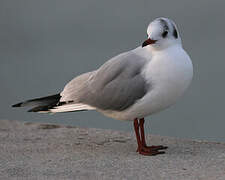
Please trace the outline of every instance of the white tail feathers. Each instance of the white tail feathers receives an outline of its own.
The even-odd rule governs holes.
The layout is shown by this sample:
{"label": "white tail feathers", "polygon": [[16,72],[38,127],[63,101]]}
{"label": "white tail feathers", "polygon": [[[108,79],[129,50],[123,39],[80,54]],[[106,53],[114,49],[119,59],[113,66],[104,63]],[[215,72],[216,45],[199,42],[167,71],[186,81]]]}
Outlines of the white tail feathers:
{"label": "white tail feathers", "polygon": [[87,110],[94,110],[95,108],[89,105],[84,104],[80,103],[78,104],[66,104],[61,106],[57,106],[51,109],[49,109],[50,114],[51,113],[66,112],[78,111]]}

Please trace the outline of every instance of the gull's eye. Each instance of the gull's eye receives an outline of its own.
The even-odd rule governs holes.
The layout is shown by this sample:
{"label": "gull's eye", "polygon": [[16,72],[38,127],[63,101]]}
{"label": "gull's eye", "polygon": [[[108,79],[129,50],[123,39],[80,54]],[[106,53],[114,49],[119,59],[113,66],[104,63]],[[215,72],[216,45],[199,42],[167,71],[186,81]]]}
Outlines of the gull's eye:
{"label": "gull's eye", "polygon": [[167,36],[168,32],[169,31],[165,31],[162,33],[162,37],[165,38]]}

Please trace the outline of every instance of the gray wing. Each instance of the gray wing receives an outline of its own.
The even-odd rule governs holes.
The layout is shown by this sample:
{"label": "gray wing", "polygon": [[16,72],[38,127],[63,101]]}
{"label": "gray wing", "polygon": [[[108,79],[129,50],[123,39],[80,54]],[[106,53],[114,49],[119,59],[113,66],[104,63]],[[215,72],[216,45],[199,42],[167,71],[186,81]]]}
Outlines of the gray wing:
{"label": "gray wing", "polygon": [[61,101],[74,101],[74,103],[82,103],[90,105],[99,109],[106,110],[113,110],[120,111],[125,109],[132,105],[139,99],[143,97],[146,93],[150,85],[146,83],[144,79],[141,74],[142,67],[145,65],[146,61],[145,59],[131,52],[121,54],[113,58],[104,64],[97,70],[92,72],[86,73],[74,79],[65,87],[63,92],[61,93],[62,97]]}

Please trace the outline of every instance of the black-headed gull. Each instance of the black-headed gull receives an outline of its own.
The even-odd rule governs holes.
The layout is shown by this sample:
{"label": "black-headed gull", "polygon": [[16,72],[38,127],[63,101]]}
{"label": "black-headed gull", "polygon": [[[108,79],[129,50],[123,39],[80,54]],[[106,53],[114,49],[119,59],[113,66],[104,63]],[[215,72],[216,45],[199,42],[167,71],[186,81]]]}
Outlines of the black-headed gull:
{"label": "black-headed gull", "polygon": [[41,98],[30,100],[14,105],[12,107],[34,106],[29,112],[37,112],[48,113],[67,112],[89,110],[96,110],[109,117],[120,120],[125,120],[134,121],[134,125],[138,146],[137,150],[140,154],[147,155],[155,155],[164,153],[164,151],[159,151],[168,148],[164,146],[147,146],[145,141],[144,126],[144,117],[160,111],[174,104],[177,100],[185,91],[190,84],[193,76],[193,66],[190,58],[182,47],[181,39],[175,23],[171,19],[161,17],[156,19],[150,23],[147,29],[148,38],[142,45],[133,50],[117,55],[105,63],[97,70],[83,74],[73,79],[65,86],[63,91],[59,94]]}

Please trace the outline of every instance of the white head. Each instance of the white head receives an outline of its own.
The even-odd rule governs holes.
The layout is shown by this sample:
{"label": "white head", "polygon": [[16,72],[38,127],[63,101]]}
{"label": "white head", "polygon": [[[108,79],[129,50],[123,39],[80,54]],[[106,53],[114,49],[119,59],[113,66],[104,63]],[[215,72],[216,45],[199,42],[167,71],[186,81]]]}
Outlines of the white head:
{"label": "white head", "polygon": [[146,46],[153,50],[161,50],[169,47],[176,44],[180,44],[181,46],[181,39],[178,32],[176,24],[171,20],[167,18],[160,17],[151,22],[148,27],[147,30],[148,39],[147,40],[143,42],[142,47],[146,47]]}

